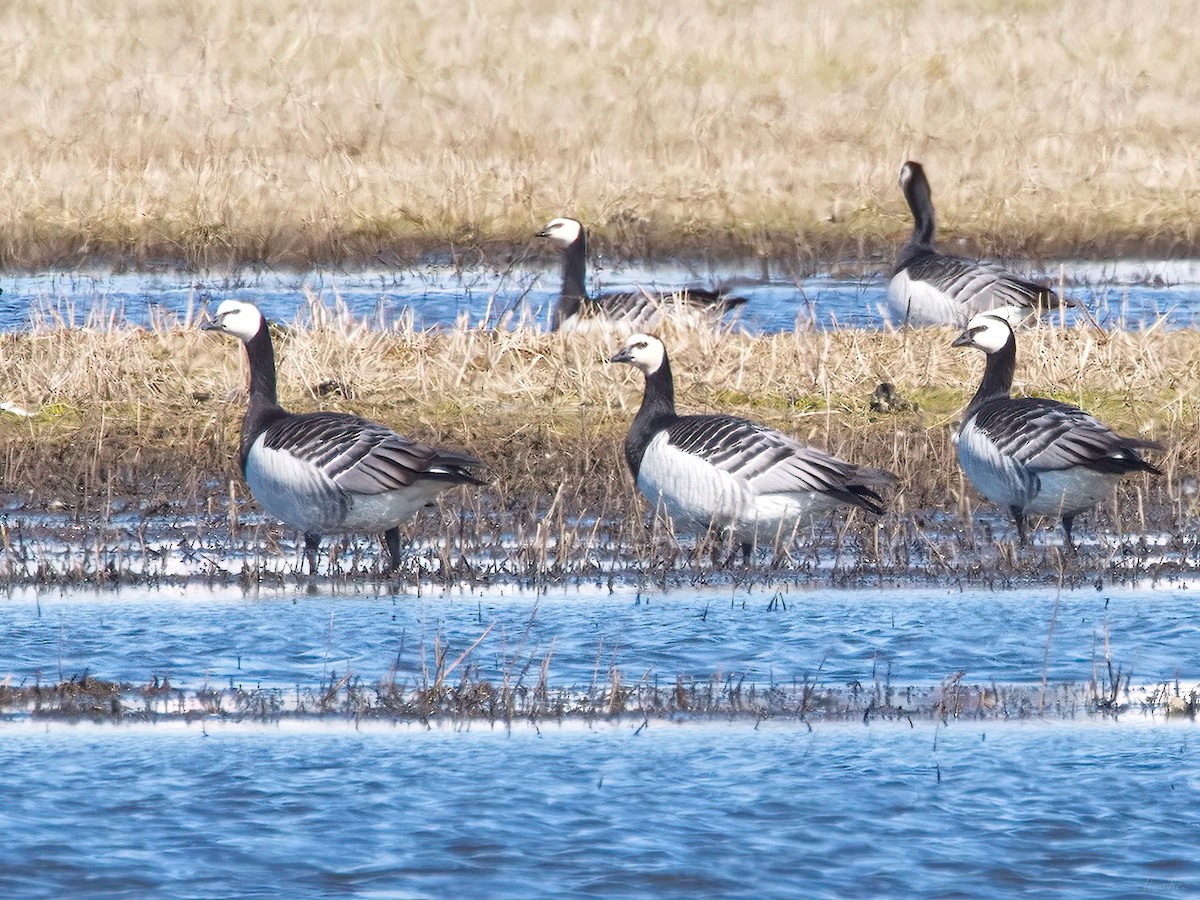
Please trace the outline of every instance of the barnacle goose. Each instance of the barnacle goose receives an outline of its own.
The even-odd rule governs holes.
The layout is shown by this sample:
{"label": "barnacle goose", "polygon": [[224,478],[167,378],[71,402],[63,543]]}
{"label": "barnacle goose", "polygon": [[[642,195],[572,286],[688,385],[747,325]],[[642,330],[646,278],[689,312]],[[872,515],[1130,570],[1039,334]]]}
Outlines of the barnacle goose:
{"label": "barnacle goose", "polygon": [[564,261],[562,286],[559,299],[551,319],[551,330],[569,332],[583,330],[590,327],[610,331],[615,329],[627,333],[657,326],[664,308],[669,311],[674,304],[693,321],[711,324],[726,312],[746,302],[746,298],[701,288],[690,288],[664,292],[635,291],[611,293],[589,298],[585,287],[587,246],[585,229],[578,220],[560,217],[550,221],[536,236],[548,238],[562,249]]}
{"label": "barnacle goose", "polygon": [[998,264],[941,253],[934,246],[935,216],[929,183],[920,162],[908,161],[901,166],[899,182],[914,218],[914,231],[899,254],[887,290],[887,302],[892,319],[899,325],[921,326],[945,324],[964,326],[971,316],[980,312],[1003,309],[1012,322],[1019,323],[1063,304],[1058,294],[1046,285],[1017,276]]}
{"label": "barnacle goose", "polygon": [[314,571],[321,534],[352,532],[383,532],[389,555],[389,568],[395,568],[399,560],[399,526],[444,490],[459,484],[484,484],[469,470],[481,464],[470,455],[428,447],[398,435],[386,427],[352,415],[334,412],[290,413],[278,406],[274,352],[267,322],[255,305],[227,298],[203,329],[230,333],[245,344],[250,370],[249,396],[240,439],[240,465],[254,497],[268,513],[304,533],[310,573]]}
{"label": "barnacle goose", "polygon": [[965,331],[953,341],[953,346],[973,346],[987,354],[984,376],[962,419],[957,441],[959,461],[968,478],[985,497],[1012,512],[1021,544],[1026,542],[1025,517],[1032,515],[1061,516],[1067,547],[1073,549],[1072,528],[1074,517],[1108,495],[1123,474],[1139,471],[1161,474],[1160,470],[1141,458],[1138,449],[1163,449],[1157,442],[1120,436],[1086,412],[1070,404],[1038,397],[1011,398],[1010,394],[1016,365],[1016,339],[1010,323],[1002,314],[981,313],[972,318]]}
{"label": "barnacle goose", "polygon": [[680,416],[675,411],[673,377],[663,341],[645,334],[633,334],[610,361],[632,364],[645,374],[644,397],[624,443],[626,459],[639,489],[654,507],[665,509],[675,522],[695,528],[715,530],[741,543],[744,560],[756,541],[788,537],[799,524],[824,511],[845,503],[877,514],[884,512],[883,499],[875,490],[896,480],[890,472],[857,466],[810,447],[773,429],[734,416],[717,414]]}

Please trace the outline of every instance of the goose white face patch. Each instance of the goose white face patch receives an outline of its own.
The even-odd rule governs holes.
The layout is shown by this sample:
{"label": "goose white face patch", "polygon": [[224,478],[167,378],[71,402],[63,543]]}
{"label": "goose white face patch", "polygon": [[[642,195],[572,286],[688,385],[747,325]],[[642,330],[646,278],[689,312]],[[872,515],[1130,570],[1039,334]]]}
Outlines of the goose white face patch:
{"label": "goose white face patch", "polygon": [[579,237],[582,231],[582,225],[577,221],[563,216],[550,221],[540,233],[563,247],[573,244]]}
{"label": "goose white face patch", "polygon": [[972,345],[982,350],[989,355],[998,352],[1006,345],[1012,332],[1011,326],[1005,313],[1001,312],[988,312],[975,315],[967,325],[967,329],[971,334]]}
{"label": "goose white face patch", "polygon": [[628,360],[644,373],[648,375],[657,371],[662,365],[666,355],[665,346],[658,338],[643,333],[639,333],[630,336],[625,343],[624,350],[628,356]]}
{"label": "goose white face patch", "polygon": [[218,307],[214,315],[214,319],[217,329],[232,335],[247,343],[261,330],[264,320],[260,311],[252,304],[232,299],[225,299]]}

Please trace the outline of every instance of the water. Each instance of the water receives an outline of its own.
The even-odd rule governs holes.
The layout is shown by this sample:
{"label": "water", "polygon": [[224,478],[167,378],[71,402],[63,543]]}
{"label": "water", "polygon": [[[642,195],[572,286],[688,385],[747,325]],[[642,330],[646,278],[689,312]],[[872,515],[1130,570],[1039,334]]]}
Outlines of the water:
{"label": "water", "polygon": [[13,684],[91,675],[140,683],[166,675],[176,688],[230,685],[297,691],[348,672],[372,683],[390,673],[417,682],[438,641],[454,659],[491,628],[469,659],[480,679],[532,679],[546,657],[551,688],[585,688],[621,669],[626,682],[731,676],[767,686],[807,678],[832,687],[855,681],[930,684],[961,670],[974,683],[1088,682],[1109,656],[1130,679],[1130,710],[1116,719],[1075,712],[1025,720],[916,718],[870,723],[742,716],[518,721],[510,728],[478,719],[433,725],[331,716],[280,720],[168,717],[162,724],[77,724],[18,716],[0,725],[0,769],[6,782],[0,812],[0,894],[6,896],[123,895],[226,896],[754,896],[1015,895],[1035,892],[1087,896],[1192,895],[1200,889],[1200,867],[1191,838],[1200,824],[1200,760],[1195,723],[1138,712],[1144,685],[1200,678],[1198,588],[1181,584],[1060,591],[1042,587],[1003,591],[891,588],[885,590],[700,588],[431,591],[405,595],[301,589],[13,590],[0,603],[1,669]]}
{"label": "water", "polygon": [[415,678],[432,665],[435,642],[447,647],[452,659],[491,629],[472,656],[480,678],[495,679],[536,671],[547,656],[552,684],[584,689],[618,668],[626,681],[645,679],[671,685],[678,674],[702,679],[721,672],[764,685],[812,677],[834,686],[887,679],[901,685],[934,683],[957,672],[978,683],[1037,684],[1042,680],[1087,683],[1107,652],[1136,682],[1199,681],[1200,589],[1190,584],[1068,590],[1040,587],[1002,591],[943,589],[716,588],[618,589],[555,587],[544,593],[497,587],[478,592],[429,590],[420,595],[310,593],[299,587],[250,592],[199,587],[95,593],[22,589],[0,602],[1,670],[15,685],[57,681],[85,674],[138,685],[163,676],[175,684],[280,688],[315,687],[333,674],[351,673],[373,683],[393,671]]}
{"label": "water", "polygon": [[[410,314],[418,328],[451,325],[464,316],[473,324],[511,321],[525,316],[545,325],[560,284],[558,271],[525,267],[461,270],[444,265],[402,270],[288,273],[246,271],[235,275],[195,276],[176,272],[123,274],[71,272],[4,275],[0,300],[0,331],[27,328],[31,310],[52,310],[69,321],[83,323],[92,312],[116,324],[146,325],[163,316],[185,319],[228,296],[256,302],[275,321],[294,322],[311,295],[329,303],[339,299],[357,317],[388,324]],[[793,330],[798,322],[823,327],[881,328],[887,278],[879,272],[853,277],[835,277],[823,274],[793,279],[772,273],[764,282],[756,272],[734,268],[705,272],[679,265],[616,268],[594,273],[593,289],[613,290],[724,283],[750,300],[740,311],[738,323],[752,334]],[[1066,285],[1068,295],[1082,302],[1105,327],[1141,328],[1163,320],[1170,327],[1194,327],[1200,320],[1200,261],[1140,261],[1104,263],[1069,263],[1037,275]]]}
{"label": "water", "polygon": [[[1100,716],[1083,701],[1017,721],[1001,709],[979,718],[826,716],[674,715],[518,720],[511,728],[480,719],[418,723],[333,715],[224,716],[175,700],[124,698],[158,716],[156,724],[69,722],[16,712],[0,720],[0,896],[735,896],[1192,896],[1200,894],[1200,866],[1192,839],[1200,822],[1200,776],[1195,723],[1141,710],[1165,686],[1186,696],[1200,681],[1198,590],[1189,582],[1055,589],[720,587],[557,586],[535,593],[511,585],[396,593],[368,586],[208,587],[194,577],[183,586],[112,590],[13,588],[0,596],[0,681],[14,688],[91,676],[137,686],[168,678],[178,698],[210,689],[274,692],[281,705],[348,675],[369,687],[391,677],[408,686],[424,683],[440,649],[475,680],[532,685],[544,669],[550,688],[577,697],[614,680],[669,690],[678,678],[772,689],[804,683],[839,691],[882,685],[934,690],[948,678],[983,687],[1106,693],[1117,672],[1120,716]],[[228,295],[254,300],[278,321],[295,321],[312,294],[385,325],[409,313],[419,328],[545,314],[557,291],[557,272],[531,269],[463,271],[432,267],[396,273],[248,274],[237,278],[59,273],[3,277],[0,330],[25,329],[46,308],[77,322],[105,313],[117,327],[196,317],[204,306]],[[1200,313],[1200,264],[1151,263],[1064,266],[1070,290],[1111,327],[1195,327]],[[871,276],[740,282],[747,330],[774,333],[796,325],[879,327],[885,279]],[[739,272],[699,272],[677,266],[599,272],[605,287],[733,280]]]}
{"label": "water", "polygon": [[0,768],[8,784],[1,813],[0,890],[6,896],[473,896],[866,897],[889,896],[1196,896],[1200,878],[1193,838],[1200,823],[1200,762],[1194,725],[1131,723],[1088,725],[824,725],[813,730],[774,724],[677,725],[454,729],[407,726],[249,728],[228,726],[136,727],[56,726],[10,730],[0,744]]}

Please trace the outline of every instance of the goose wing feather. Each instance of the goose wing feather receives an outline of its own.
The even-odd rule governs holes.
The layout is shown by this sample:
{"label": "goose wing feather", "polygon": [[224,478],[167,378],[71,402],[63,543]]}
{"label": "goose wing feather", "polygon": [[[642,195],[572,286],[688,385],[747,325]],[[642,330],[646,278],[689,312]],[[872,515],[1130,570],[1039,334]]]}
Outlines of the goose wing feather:
{"label": "goose wing feather", "polygon": [[471,456],[439,450],[403,437],[381,425],[347,414],[322,412],[292,416],[272,426],[264,435],[265,446],[288,453],[313,465],[342,489],[352,493],[371,495],[395,490],[411,485],[421,479],[445,479],[458,483],[479,482],[467,469],[480,463]]}
{"label": "goose wing feather", "polygon": [[885,473],[861,468],[803,444],[775,430],[732,416],[681,416],[668,429],[668,441],[681,450],[703,459],[715,467],[737,478],[744,479],[759,494],[810,492],[863,495],[863,482],[883,483],[890,479]]}
{"label": "goose wing feather", "polygon": [[913,259],[907,266],[910,278],[931,284],[960,303],[981,309],[1008,306],[1032,309],[1057,305],[1057,296],[1046,286],[1017,276],[995,263],[936,253],[929,253]]}
{"label": "goose wing feather", "polygon": [[985,404],[975,416],[974,423],[989,439],[1001,455],[1012,459],[1034,471],[1057,471],[1082,466],[1103,471],[1119,472],[1151,468],[1136,452],[1136,448],[1158,448],[1155,442],[1122,437],[1086,412],[1071,405],[1043,398],[1020,398]]}

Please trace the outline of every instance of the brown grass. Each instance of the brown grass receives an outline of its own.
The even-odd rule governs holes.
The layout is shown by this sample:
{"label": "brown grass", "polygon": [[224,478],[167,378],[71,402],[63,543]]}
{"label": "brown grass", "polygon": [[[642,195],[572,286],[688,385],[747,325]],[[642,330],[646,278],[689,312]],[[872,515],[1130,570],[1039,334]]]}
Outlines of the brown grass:
{"label": "brown grass", "polygon": [[1127,7],[1073,0],[997,4],[992,0],[800,5],[786,1],[647,4],[630,0],[599,4],[501,0],[453,13],[437,3],[366,4],[344,0],[231,2],[203,10],[169,0],[117,0],[99,4],[12,3],[0,11],[5,114],[0,122],[0,263],[25,266],[70,265],[96,258],[139,264],[161,259],[202,266],[263,261],[294,264],[408,258],[422,249],[476,248],[500,241],[527,247],[532,230],[553,214],[572,212],[595,226],[597,244],[626,253],[735,252],[823,258],[886,255],[910,227],[895,175],[907,156],[927,163],[950,246],[958,236],[980,251],[1042,255],[1195,251],[1200,194],[1194,148],[1200,128],[1200,84],[1192,72],[1191,4],[1172,0]]}
{"label": "brown grass", "polygon": [[[629,367],[605,364],[616,343],[550,335],[527,329],[500,331],[463,327],[437,332],[375,329],[314,304],[309,325],[276,330],[281,400],[293,410],[351,410],[418,438],[469,451],[484,461],[490,485],[479,491],[451,493],[441,516],[422,515],[408,533],[424,543],[408,575],[541,575],[673,570],[690,563],[667,533],[643,531],[644,511],[624,464],[620,442],[640,401],[641,376]],[[11,575],[25,579],[106,577],[115,555],[135,556],[153,542],[110,524],[124,510],[143,523],[165,516],[174,539],[208,549],[214,566],[249,555],[242,572],[287,571],[296,561],[286,529],[255,525],[234,457],[246,383],[244,354],[237,342],[184,325],[152,328],[66,329],[48,323],[30,333],[0,335],[0,396],[36,412],[32,419],[0,414],[0,490],[10,498],[10,510],[63,512],[95,529],[82,550],[54,568],[38,557],[53,541],[29,524],[18,534],[3,530],[3,543],[24,542]],[[817,530],[816,543],[887,568],[927,565],[945,572],[973,564],[992,538],[966,527],[974,510],[993,513],[998,538],[1008,538],[1003,513],[993,510],[965,485],[951,445],[954,422],[980,377],[982,355],[951,348],[949,329],[899,333],[846,330],[761,336],[681,331],[667,334],[682,411],[728,411],[770,424],[853,461],[892,470],[901,477],[880,531],[866,515],[836,516]],[[1151,455],[1166,476],[1128,478],[1111,503],[1101,504],[1084,528],[1106,523],[1134,532],[1179,528],[1194,517],[1200,446],[1200,339],[1194,331],[1155,329],[1137,333],[1051,327],[1021,334],[1017,390],[1078,402],[1124,433],[1160,440],[1168,449]],[[871,410],[870,395],[880,381],[889,381],[919,408],[889,414]],[[336,570],[352,572],[373,564],[374,554],[353,543],[341,551]],[[105,528],[125,534],[126,549],[106,548]],[[1021,565],[1010,550],[1000,552],[1009,573]],[[316,389],[331,380],[341,387],[330,395]],[[787,565],[808,566],[803,551]]]}

